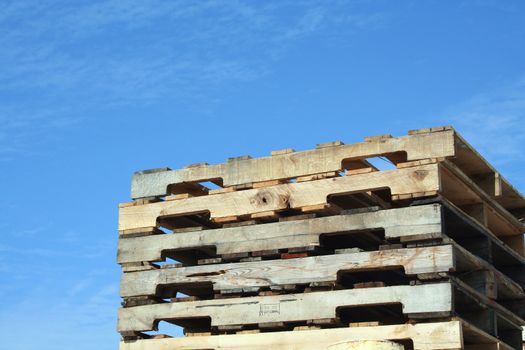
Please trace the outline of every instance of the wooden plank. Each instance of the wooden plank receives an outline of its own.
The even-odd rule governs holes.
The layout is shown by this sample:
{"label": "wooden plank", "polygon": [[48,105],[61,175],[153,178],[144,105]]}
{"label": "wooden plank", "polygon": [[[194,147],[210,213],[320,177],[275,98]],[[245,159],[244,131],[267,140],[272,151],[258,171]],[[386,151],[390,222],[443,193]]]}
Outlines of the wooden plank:
{"label": "wooden plank", "polygon": [[[321,350],[326,349],[330,346],[344,341],[363,340],[411,340],[414,345],[414,350],[456,350],[463,349],[463,341],[462,322],[457,321],[429,323],[362,327],[278,332],[251,334],[224,335],[196,337],[185,337],[161,339],[142,340],[131,342],[120,342],[120,350],[208,350],[294,350],[298,349],[305,350]],[[486,343],[497,342],[486,334],[482,340]]]}
{"label": "wooden plank", "polygon": [[335,145],[307,151],[273,155],[274,156],[251,159],[236,159],[223,164],[209,165],[205,164],[184,169],[174,170],[137,172],[132,178],[132,199],[156,196],[164,196],[169,194],[168,187],[186,182],[203,182],[208,181],[221,182],[225,187],[269,180],[287,179],[316,174],[344,170],[345,162],[379,156],[402,154],[403,161],[409,161],[428,158],[451,157],[455,155],[454,143],[455,139],[453,129],[445,132],[415,135],[396,138],[375,139],[360,143],[348,145]]}
{"label": "wooden plank", "polygon": [[158,320],[169,320],[176,323],[176,319],[199,318],[211,318],[211,326],[246,324],[255,324],[267,322],[285,322],[336,317],[338,308],[345,307],[401,303],[405,314],[436,313],[448,313],[453,311],[452,301],[453,286],[449,283],[434,284],[411,286],[397,286],[377,288],[359,289],[284,295],[208,300],[178,303],[169,303],[123,308],[119,309],[118,331],[123,332],[137,331],[136,332],[155,330]]}
{"label": "wooden plank", "polygon": [[206,247],[213,248],[218,255],[246,252],[310,246],[320,244],[320,235],[325,234],[359,233],[366,230],[384,230],[385,239],[413,236],[438,235],[442,232],[442,207],[438,204],[433,204],[410,207],[340,215],[246,226],[232,227],[181,233],[129,238],[120,238],[118,242],[118,263],[124,263],[150,261],[162,261],[168,252]]}
{"label": "wooden plank", "polygon": [[175,201],[166,201],[144,205],[119,208],[119,230],[131,230],[156,226],[158,217],[183,215],[209,212],[211,219],[216,218],[252,214],[260,212],[298,208],[327,203],[327,197],[331,195],[340,195],[389,188],[392,195],[400,195],[413,193],[438,191],[440,187],[438,168],[437,163],[418,167],[377,172],[308,182],[285,184],[259,189],[248,190],[182,199]]}
{"label": "wooden plank", "polygon": [[295,259],[209,265],[131,272],[122,275],[120,293],[122,297],[145,295],[155,295],[158,286],[193,284],[212,284],[214,290],[259,287],[268,287],[273,285],[304,284],[319,282],[335,282],[338,278],[338,274],[342,272],[395,269],[402,266],[406,275],[429,273],[447,272],[455,269],[455,257],[452,245],[418,248],[395,249],[383,251],[364,252],[311,257]]}

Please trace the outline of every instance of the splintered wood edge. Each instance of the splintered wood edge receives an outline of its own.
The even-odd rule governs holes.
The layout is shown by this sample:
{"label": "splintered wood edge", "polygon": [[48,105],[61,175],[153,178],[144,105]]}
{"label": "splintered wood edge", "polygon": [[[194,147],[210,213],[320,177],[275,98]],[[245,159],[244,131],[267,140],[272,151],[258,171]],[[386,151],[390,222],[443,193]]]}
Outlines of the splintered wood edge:
{"label": "splintered wood edge", "polygon": [[321,143],[320,143],[316,145],[316,149],[320,149],[330,147],[332,147],[344,145],[344,142],[340,141],[341,140],[336,140],[336,141]]}
{"label": "splintered wood edge", "polygon": [[438,132],[447,131],[451,130],[455,131],[455,129],[451,126],[441,126],[439,127],[425,128],[410,130],[408,131],[408,135],[414,135],[431,133]]}
{"label": "splintered wood edge", "polygon": [[281,155],[288,154],[296,152],[296,150],[292,148],[286,148],[288,149],[284,149],[271,151],[271,156],[277,156]]}
{"label": "splintered wood edge", "polygon": [[365,137],[364,140],[366,142],[375,142],[387,139],[393,138],[394,137],[390,134],[383,134],[385,135],[371,136]]}

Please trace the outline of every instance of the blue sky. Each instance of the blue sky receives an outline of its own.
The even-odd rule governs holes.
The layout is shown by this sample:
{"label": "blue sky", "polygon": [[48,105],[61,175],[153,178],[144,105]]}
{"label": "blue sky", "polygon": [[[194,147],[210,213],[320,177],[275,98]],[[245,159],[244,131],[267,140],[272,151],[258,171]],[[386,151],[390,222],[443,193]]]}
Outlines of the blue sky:
{"label": "blue sky", "polygon": [[175,168],[198,162],[217,163],[236,155],[262,156],[281,148],[310,149],[317,143],[338,140],[357,143],[366,136],[383,134],[404,135],[410,129],[452,124],[522,191],[525,187],[523,171],[525,135],[525,5],[524,1],[274,1],[96,1],[0,1],[0,229],[0,331],[3,349],[113,349],[117,348],[116,317],[118,298],[119,268],[116,264],[117,203],[129,200],[130,178],[135,170],[167,166]]}

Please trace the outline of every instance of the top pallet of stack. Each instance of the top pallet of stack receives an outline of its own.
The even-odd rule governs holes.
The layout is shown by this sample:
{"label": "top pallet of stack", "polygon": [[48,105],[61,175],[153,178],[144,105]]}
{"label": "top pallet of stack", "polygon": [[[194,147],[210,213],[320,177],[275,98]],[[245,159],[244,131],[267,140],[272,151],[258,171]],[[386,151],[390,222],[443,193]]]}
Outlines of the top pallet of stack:
{"label": "top pallet of stack", "polygon": [[367,159],[379,156],[385,157],[397,166],[404,163],[430,159],[446,160],[453,163],[489,195],[517,217],[523,217],[525,213],[525,198],[512,185],[451,127],[447,126],[409,131],[408,136],[394,138],[390,135],[367,137],[364,142],[346,145],[341,142],[333,142],[319,145],[313,150],[296,152],[292,149],[275,151],[269,157],[253,158],[246,156],[228,159],[226,163],[211,165],[204,163],[193,164],[182,169],[174,170],[167,168],[140,171],[134,174],[132,181],[132,196],[134,200],[188,192],[188,186],[197,185],[201,182],[211,182],[223,187],[232,187],[245,188],[261,182],[276,180],[288,180],[308,176],[370,167]]}

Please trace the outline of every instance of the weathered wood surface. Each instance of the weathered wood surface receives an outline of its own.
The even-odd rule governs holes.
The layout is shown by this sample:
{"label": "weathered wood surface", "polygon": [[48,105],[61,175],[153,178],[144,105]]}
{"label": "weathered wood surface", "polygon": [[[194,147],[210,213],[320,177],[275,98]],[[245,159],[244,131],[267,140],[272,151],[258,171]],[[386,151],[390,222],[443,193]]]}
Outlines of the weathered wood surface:
{"label": "weathered wood surface", "polygon": [[389,341],[385,341],[381,340],[382,341],[345,341],[331,345],[326,350],[405,350],[405,347],[401,344]]}
{"label": "weathered wood surface", "polygon": [[119,211],[119,230],[126,230],[149,229],[156,226],[158,217],[164,217],[209,212],[212,219],[222,217],[247,215],[261,212],[274,211],[326,204],[329,196],[389,188],[392,195],[436,193],[440,188],[439,168],[438,164],[431,164],[422,166],[363,174],[299,183],[284,184],[265,188],[248,190],[182,199],[173,201],[166,201],[142,205],[121,207]]}
{"label": "weathered wood surface", "polygon": [[[204,349],[215,350],[300,350],[326,350],[329,346],[343,341],[364,340],[412,340],[415,350],[456,350],[463,349],[463,335],[462,322],[457,321],[448,322],[394,325],[367,327],[360,327],[264,333],[189,337],[143,340],[120,343],[120,350],[200,350]],[[483,341],[487,346],[491,343],[496,344],[497,340],[485,334]],[[502,347],[501,350],[508,350],[508,347]]]}
{"label": "weathered wood surface", "polygon": [[352,232],[357,235],[362,231],[369,230],[383,229],[387,240],[398,237],[421,237],[433,235],[439,238],[442,231],[442,207],[438,204],[426,205],[353,214],[346,214],[326,217],[235,227],[180,233],[156,235],[143,237],[132,237],[120,238],[118,244],[118,263],[128,263],[146,261],[162,261],[165,254],[170,251],[210,247],[215,249],[216,254],[220,255],[267,250],[292,248],[319,245],[321,234],[332,234]]}
{"label": "weathered wood surface", "polygon": [[[157,287],[176,284],[195,284],[211,283],[215,291],[230,289],[264,287],[275,285],[298,284],[306,284],[314,282],[335,282],[338,278],[338,273],[355,271],[392,269],[403,267],[406,275],[426,274],[453,271],[456,267],[454,249],[452,245],[418,248],[411,248],[310,257],[306,258],[237,263],[171,268],[126,273],[122,275],[121,284],[121,296],[125,297],[145,295],[155,295]],[[462,264],[470,264],[465,259]]]}
{"label": "weathered wood surface", "polygon": [[[266,157],[251,159],[240,158],[230,160],[226,163],[214,165],[202,164],[178,170],[171,170],[152,172],[148,171],[135,173],[132,180],[132,198],[137,198],[168,195],[168,185],[190,182],[219,181],[226,187],[236,185],[279,179],[287,179],[314,174],[345,170],[345,162],[354,160],[392,154],[394,161],[410,161],[429,158],[451,157],[455,155],[454,131],[450,130],[445,132],[421,134],[396,138],[381,138],[355,144],[326,147],[308,151],[288,153]],[[407,156],[396,154],[399,152],[404,152]]]}
{"label": "weathered wood surface", "polygon": [[403,313],[408,314],[431,313],[447,313],[453,311],[452,299],[453,289],[452,284],[447,283],[425,285],[384,287],[284,295],[181,302],[177,303],[169,303],[123,308],[119,310],[118,330],[122,332],[135,331],[147,331],[155,329],[157,322],[161,320],[172,320],[200,317],[210,317],[212,326],[237,325],[254,324],[272,322],[287,322],[304,320],[336,318],[338,307],[374,305],[400,303],[403,307]]}

